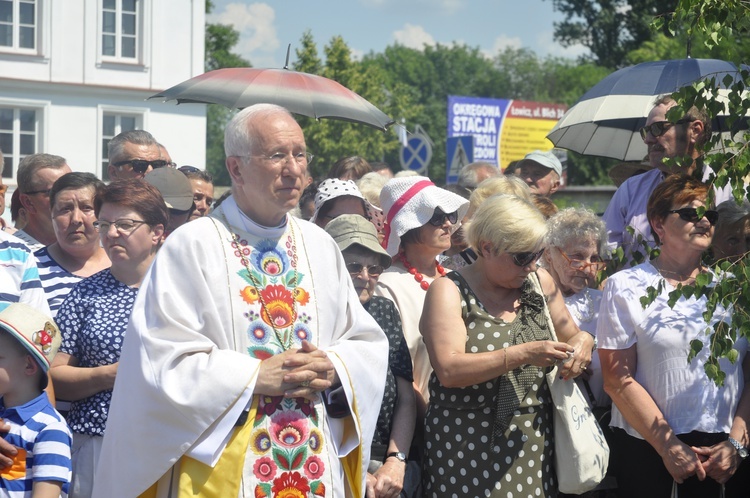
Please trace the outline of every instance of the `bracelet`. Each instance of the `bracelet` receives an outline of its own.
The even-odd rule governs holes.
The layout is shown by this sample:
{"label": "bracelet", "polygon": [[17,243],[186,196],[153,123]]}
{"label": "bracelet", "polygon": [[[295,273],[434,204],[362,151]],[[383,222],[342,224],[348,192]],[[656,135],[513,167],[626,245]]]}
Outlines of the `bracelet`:
{"label": "bracelet", "polygon": [[506,373],[510,372],[510,370],[508,364],[507,347],[505,347],[503,348],[504,356],[504,364],[506,371]]}

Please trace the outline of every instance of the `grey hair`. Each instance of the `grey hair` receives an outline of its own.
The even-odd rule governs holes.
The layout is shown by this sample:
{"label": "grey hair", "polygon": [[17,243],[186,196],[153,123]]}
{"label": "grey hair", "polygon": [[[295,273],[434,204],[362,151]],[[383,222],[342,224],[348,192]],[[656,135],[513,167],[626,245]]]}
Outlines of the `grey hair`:
{"label": "grey hair", "polygon": [[733,225],[742,219],[750,215],[750,202],[744,200],[739,206],[734,199],[729,199],[719,204],[716,209],[718,211],[719,215],[717,226]]}
{"label": "grey hair", "polygon": [[479,183],[478,178],[478,172],[481,170],[492,170],[496,177],[500,173],[499,169],[493,164],[486,162],[473,162],[462,168],[459,172],[457,183],[459,186],[470,189],[473,189],[477,187]]}
{"label": "grey hair", "polygon": [[608,252],[607,245],[608,237],[606,225],[593,211],[585,208],[571,208],[561,210],[550,217],[547,221],[547,230],[546,243],[548,247],[553,247],[564,249],[577,242],[591,239],[595,241],[600,256],[605,257]]}
{"label": "grey hair", "polygon": [[248,123],[260,117],[278,113],[282,113],[292,117],[292,115],[286,108],[273,104],[255,104],[240,111],[236,114],[227,125],[225,129],[224,144],[225,153],[226,157],[235,156],[243,156],[250,155],[253,150],[254,137],[250,136]]}
{"label": "grey hair", "polygon": [[115,162],[115,158],[121,158],[124,154],[124,148],[127,143],[149,146],[159,146],[159,144],[153,136],[148,131],[142,130],[129,130],[121,133],[111,139],[108,144],[108,159],[110,163]]}
{"label": "grey hair", "polygon": [[522,252],[538,250],[542,246],[547,230],[544,218],[536,207],[528,200],[512,195],[501,194],[492,196],[485,201],[476,212],[468,229],[467,239],[472,247],[479,252],[481,242],[489,242],[496,253],[509,252]]}
{"label": "grey hair", "polygon": [[26,193],[41,188],[35,182],[37,173],[43,169],[51,169],[58,170],[64,168],[67,164],[66,159],[60,156],[43,153],[39,153],[26,156],[19,163],[17,174],[17,180],[18,188],[21,193]]}

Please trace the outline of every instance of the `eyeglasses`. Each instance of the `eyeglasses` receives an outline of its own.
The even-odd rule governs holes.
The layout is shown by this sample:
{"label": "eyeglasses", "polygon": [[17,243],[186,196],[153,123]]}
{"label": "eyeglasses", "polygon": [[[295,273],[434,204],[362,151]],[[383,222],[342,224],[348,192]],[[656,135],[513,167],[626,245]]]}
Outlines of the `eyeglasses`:
{"label": "eyeglasses", "polygon": [[134,231],[139,225],[148,223],[146,221],[129,219],[119,219],[113,222],[101,220],[94,221],[93,225],[98,232],[106,234],[110,231],[110,227],[114,225],[116,231],[122,234],[128,234]]}
{"label": "eyeglasses", "polygon": [[32,195],[41,194],[45,196],[49,197],[51,190],[52,189],[43,189],[45,190],[40,190],[25,192],[26,195]]}
{"label": "eyeglasses", "polygon": [[150,165],[154,169],[162,168],[169,165],[174,163],[170,163],[165,160],[155,160],[151,161],[138,159],[133,159],[129,160],[122,161],[116,162],[111,164],[116,167],[121,167],[127,164],[130,164],[134,172],[141,174],[146,173]]}
{"label": "eyeglasses", "polygon": [[[587,261],[575,259],[571,259],[565,252],[558,248],[558,250],[567,262],[570,267],[576,270],[584,272],[591,270],[598,272],[602,270],[606,267],[607,262],[599,260],[587,262]],[[594,257],[599,257],[597,256],[591,256]]]}
{"label": "eyeglasses", "polygon": [[428,223],[434,226],[438,227],[442,226],[447,219],[451,224],[456,224],[458,220],[458,211],[451,213],[446,214],[441,211],[436,210],[431,218]]}
{"label": "eyeglasses", "polygon": [[347,271],[352,275],[357,275],[361,273],[363,269],[366,269],[369,276],[373,277],[378,276],[384,271],[384,267],[380,265],[374,265],[366,266],[360,263],[354,262],[346,264]]}
{"label": "eyeglasses", "polygon": [[[308,152],[300,152],[291,154],[278,152],[270,156],[264,155],[255,155],[252,157],[260,157],[270,162],[275,166],[286,162],[290,156],[291,156],[298,165],[308,165],[312,162],[314,155]],[[238,157],[249,157],[247,156],[235,156]]]}
{"label": "eyeglasses", "polygon": [[668,211],[669,214],[677,213],[681,219],[688,222],[696,223],[705,217],[712,226],[718,221],[719,215],[718,211],[712,210],[705,210],[702,216],[698,215],[697,208],[687,207]]}
{"label": "eyeglasses", "polygon": [[544,251],[544,248],[536,252],[529,252],[509,253],[512,257],[514,264],[520,267],[525,267],[536,261],[540,258]]}
{"label": "eyeglasses", "polygon": [[674,123],[667,121],[659,121],[643,127],[639,131],[641,136],[644,141],[646,140],[650,133],[654,138],[662,136],[668,129],[677,124],[681,124],[691,122],[694,120],[686,119],[682,119]]}

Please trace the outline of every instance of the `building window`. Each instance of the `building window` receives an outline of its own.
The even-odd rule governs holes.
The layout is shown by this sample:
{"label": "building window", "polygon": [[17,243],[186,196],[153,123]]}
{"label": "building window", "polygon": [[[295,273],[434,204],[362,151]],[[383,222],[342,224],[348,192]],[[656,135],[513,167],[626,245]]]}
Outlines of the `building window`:
{"label": "building window", "polygon": [[102,116],[102,172],[101,176],[104,181],[109,181],[108,168],[108,144],[111,139],[120,133],[137,129],[142,129],[142,116],[138,115],[132,115],[116,113],[111,113],[105,112]]}
{"label": "building window", "polygon": [[103,57],[118,59],[138,59],[139,45],[139,0],[102,0],[102,12],[101,16],[102,28],[101,48]]}
{"label": "building window", "polygon": [[21,160],[28,155],[36,153],[38,149],[39,127],[39,111],[35,109],[7,107],[0,106],[0,145],[4,158],[2,177],[11,179],[15,177],[15,168]]}
{"label": "building window", "polygon": [[37,36],[38,10],[36,0],[0,0],[0,48],[8,48],[23,51],[36,51],[37,47]]}

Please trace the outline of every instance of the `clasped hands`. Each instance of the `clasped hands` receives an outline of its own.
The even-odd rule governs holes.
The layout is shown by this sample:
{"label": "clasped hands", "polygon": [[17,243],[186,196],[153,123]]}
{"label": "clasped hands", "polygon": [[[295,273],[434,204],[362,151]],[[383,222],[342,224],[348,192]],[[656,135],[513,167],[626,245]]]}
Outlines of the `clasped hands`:
{"label": "clasped hands", "polygon": [[734,474],[739,464],[740,459],[735,448],[726,440],[709,447],[701,447],[689,446],[680,441],[671,446],[666,454],[662,457],[667,469],[677,483],[682,483],[690,476],[695,475],[700,481],[708,477],[722,484],[726,483]]}
{"label": "clasped hands", "polygon": [[317,399],[319,393],[338,383],[338,378],[333,365],[325,351],[319,349],[307,341],[302,341],[301,347],[297,349],[290,349],[261,361],[260,369],[254,390],[254,394],[263,394],[273,396],[283,396],[290,398],[302,397],[311,401]]}

